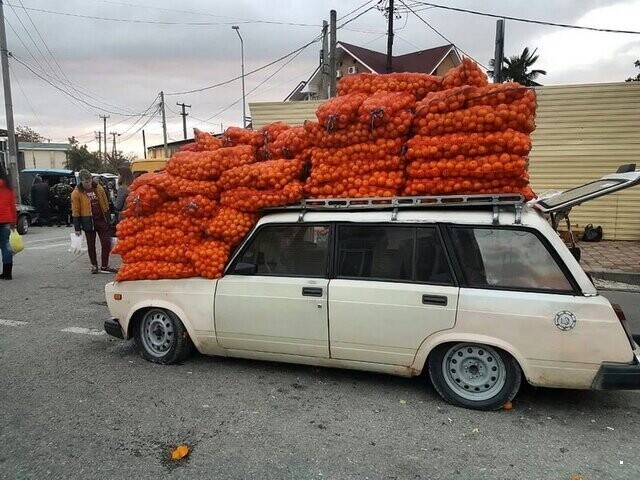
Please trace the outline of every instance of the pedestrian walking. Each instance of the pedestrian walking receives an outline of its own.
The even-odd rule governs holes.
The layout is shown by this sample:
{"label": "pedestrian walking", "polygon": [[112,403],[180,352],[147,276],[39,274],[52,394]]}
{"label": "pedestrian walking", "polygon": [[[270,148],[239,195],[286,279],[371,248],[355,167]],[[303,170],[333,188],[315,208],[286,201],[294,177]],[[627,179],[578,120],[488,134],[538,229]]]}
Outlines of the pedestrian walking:
{"label": "pedestrian walking", "polygon": [[35,175],[34,183],[31,189],[31,196],[32,204],[36,209],[39,215],[41,224],[43,223],[48,226],[50,226],[50,201],[49,188],[47,183],[43,181],[42,177]]}
{"label": "pedestrian walking", "polygon": [[117,192],[115,205],[116,215],[116,221],[121,221],[121,212],[124,210],[129,192],[130,185],[133,183],[134,179],[132,171],[129,167],[120,167],[118,170],[119,175],[118,182],[119,186]]}
{"label": "pedestrian walking", "polygon": [[60,226],[64,223],[67,227],[71,227],[70,218],[71,195],[74,189],[69,184],[69,180],[67,177],[63,177],[61,182],[53,186],[50,191],[51,196],[57,208],[57,225]]}
{"label": "pedestrian walking", "polygon": [[[80,182],[71,195],[73,222],[76,235],[80,236],[84,230],[87,241],[88,252],[92,267],[91,273],[103,272],[108,273],[117,273],[116,269],[109,266],[109,259],[111,247],[111,238],[109,232],[110,225],[107,218],[109,207],[107,195],[103,187],[93,180],[90,172],[84,169],[78,173]],[[101,267],[98,268],[96,245],[96,236],[100,238],[101,250]]]}
{"label": "pedestrian walking", "polygon": [[13,253],[10,246],[9,241],[11,230],[15,229],[17,221],[17,212],[11,182],[1,163],[0,166],[0,252],[2,256],[2,272],[0,275],[0,279],[5,280],[12,280],[13,258]]}

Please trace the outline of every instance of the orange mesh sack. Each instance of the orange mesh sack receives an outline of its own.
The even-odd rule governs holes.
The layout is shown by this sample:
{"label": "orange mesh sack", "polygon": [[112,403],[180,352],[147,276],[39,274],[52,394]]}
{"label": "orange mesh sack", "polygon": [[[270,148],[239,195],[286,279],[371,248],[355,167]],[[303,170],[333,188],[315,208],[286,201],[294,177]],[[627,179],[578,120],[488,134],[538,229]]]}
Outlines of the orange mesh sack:
{"label": "orange mesh sack", "polygon": [[171,197],[175,198],[196,195],[200,195],[212,199],[217,199],[219,196],[219,190],[217,181],[197,180],[189,179],[173,176],[171,176],[169,181],[165,184],[165,192]]}
{"label": "orange mesh sack", "polygon": [[126,264],[147,261],[159,261],[171,263],[190,263],[190,258],[184,245],[171,245],[169,246],[138,246],[132,250],[126,253],[121,257]]}
{"label": "orange mesh sack", "polygon": [[284,159],[271,160],[233,168],[224,172],[220,179],[220,184],[223,189],[228,190],[236,188],[243,187],[258,189],[282,189],[288,183],[300,177],[302,170],[303,164],[302,160],[298,159],[288,160]]}
{"label": "orange mesh sack", "polygon": [[442,80],[442,89],[444,90],[467,85],[482,87],[488,85],[488,80],[487,76],[480,68],[476,62],[468,58],[463,58],[462,63],[459,65],[449,70],[444,76]]}
{"label": "orange mesh sack", "polygon": [[159,211],[151,215],[137,218],[126,218],[117,224],[117,237],[121,239],[127,237],[131,236],[144,230],[149,227],[159,227],[180,229],[186,231],[198,232],[199,228],[193,224],[193,221],[185,215],[176,213],[168,213]]}
{"label": "orange mesh sack", "polygon": [[217,138],[210,133],[201,131],[197,129],[194,129],[194,134],[196,146],[196,151],[213,151],[218,149],[223,146],[223,141]]}
{"label": "orange mesh sack", "polygon": [[162,247],[174,245],[182,245],[191,244],[200,240],[200,233],[186,232],[177,228],[168,228],[155,226],[151,226],[133,235],[119,239],[113,252],[122,255],[127,253],[140,246],[157,246]]}
{"label": "orange mesh sack", "polygon": [[206,235],[226,243],[232,248],[239,244],[255,225],[259,217],[254,213],[244,212],[228,207],[221,207],[212,219],[203,223],[203,229]]}
{"label": "orange mesh sack", "polygon": [[363,160],[357,160],[337,164],[321,163],[316,163],[312,164],[311,174],[307,180],[307,185],[321,185],[327,183],[333,183],[344,179],[355,178],[374,172],[383,172],[402,171],[404,167],[404,162],[400,156],[394,155],[387,155],[382,158],[374,158]]}
{"label": "orange mesh sack", "polygon": [[223,192],[221,196],[220,203],[225,206],[234,208],[246,212],[256,212],[265,208],[283,206],[299,202],[303,197],[303,184],[299,181],[293,181],[280,190],[261,190],[244,187],[241,187]]}
{"label": "orange mesh sack", "polygon": [[190,217],[201,218],[211,217],[216,211],[218,206],[217,202],[201,195],[196,195],[194,196],[181,198],[179,201],[185,215]]}
{"label": "orange mesh sack", "polygon": [[338,84],[338,92],[340,96],[356,92],[370,94],[382,91],[391,92],[406,92],[410,93],[417,99],[423,99],[429,92],[442,90],[442,79],[437,76],[419,73],[364,74],[350,75],[342,78]]}
{"label": "orange mesh sack", "polygon": [[269,150],[273,158],[293,158],[300,154],[310,146],[309,138],[305,131],[304,127],[298,126],[281,132],[273,143],[268,146]]}
{"label": "orange mesh sack", "polygon": [[229,246],[223,242],[215,240],[206,240],[195,246],[190,252],[190,257],[193,267],[198,274],[205,278],[213,279],[222,277],[226,264],[229,258],[230,250]]}
{"label": "orange mesh sack", "polygon": [[265,138],[261,132],[237,127],[229,127],[224,133],[222,139],[226,146],[239,146],[241,145],[254,147],[256,149],[264,146]]}
{"label": "orange mesh sack", "polygon": [[399,112],[415,108],[416,102],[415,96],[407,92],[377,92],[365,99],[362,103],[358,111],[359,119],[361,123],[370,125],[371,128],[377,127],[387,123],[397,116]]}
{"label": "orange mesh sack", "polygon": [[398,189],[390,189],[381,187],[369,186],[363,186],[357,187],[354,185],[348,187],[341,183],[327,184],[319,186],[306,186],[305,189],[306,196],[309,198],[366,198],[393,197],[398,195]]}
{"label": "orange mesh sack", "polygon": [[167,166],[167,172],[171,174],[182,178],[194,180],[214,180],[218,179],[222,172],[228,169],[245,164],[255,162],[255,150],[252,146],[243,145],[241,146],[220,148],[214,151],[196,152],[178,152],[173,155]]}
{"label": "orange mesh sack", "polygon": [[157,210],[166,199],[166,196],[158,189],[150,185],[142,185],[137,188],[128,195],[125,204],[126,207],[123,213],[125,217],[146,215],[152,213]]}
{"label": "orange mesh sack", "polygon": [[287,124],[283,122],[274,122],[266,125],[258,130],[259,133],[263,135],[265,145],[267,145],[274,142],[280,134],[293,128]]}
{"label": "orange mesh sack", "polygon": [[460,155],[467,157],[495,154],[510,153],[525,157],[531,150],[530,135],[510,129],[508,130],[489,133],[458,133],[432,137],[428,136],[416,136],[410,139],[406,144],[407,149],[406,156],[408,160],[445,159],[455,158]]}
{"label": "orange mesh sack", "polygon": [[515,194],[522,193],[528,200],[531,191],[528,185],[528,177],[522,178],[498,179],[490,180],[456,177],[447,178],[441,177],[437,177],[432,179],[411,179],[406,182],[404,194],[410,196],[423,195],[488,194],[513,193]]}
{"label": "orange mesh sack", "polygon": [[469,157],[460,156],[447,160],[416,160],[407,165],[407,174],[412,178],[457,177],[469,177],[490,180],[504,178],[522,177],[526,172],[528,165],[526,158],[515,154],[503,153],[483,156]]}
{"label": "orange mesh sack", "polygon": [[172,279],[185,278],[196,276],[196,272],[191,264],[177,263],[157,261],[144,261],[140,262],[123,264],[116,276],[116,281],[143,280]]}
{"label": "orange mesh sack", "polygon": [[359,109],[368,96],[363,93],[352,93],[337,97],[332,98],[324,102],[317,108],[316,113],[317,118],[320,125],[329,131],[343,128],[357,120]]}

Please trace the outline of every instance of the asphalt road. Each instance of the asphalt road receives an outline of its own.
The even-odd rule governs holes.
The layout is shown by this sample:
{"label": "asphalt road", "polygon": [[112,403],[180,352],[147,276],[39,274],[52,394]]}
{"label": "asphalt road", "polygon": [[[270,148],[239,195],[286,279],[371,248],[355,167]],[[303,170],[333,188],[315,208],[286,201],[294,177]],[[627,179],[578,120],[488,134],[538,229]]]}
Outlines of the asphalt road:
{"label": "asphalt road", "polygon": [[[141,360],[132,344],[101,335],[102,321],[108,315],[102,289],[110,275],[91,275],[86,255],[77,259],[67,252],[69,228],[35,228],[25,237],[27,249],[16,257],[15,280],[0,285],[0,477],[15,479],[171,478],[350,479],[569,479],[578,474],[583,479],[640,479],[640,392],[600,392],[523,388],[510,411],[484,413],[455,408],[443,402],[424,378],[407,379],[365,373],[262,362],[195,356],[179,366],[159,366]],[[167,459],[170,448],[185,442],[193,448],[185,461],[173,462]],[[640,294],[615,292],[610,295],[637,314]]]}

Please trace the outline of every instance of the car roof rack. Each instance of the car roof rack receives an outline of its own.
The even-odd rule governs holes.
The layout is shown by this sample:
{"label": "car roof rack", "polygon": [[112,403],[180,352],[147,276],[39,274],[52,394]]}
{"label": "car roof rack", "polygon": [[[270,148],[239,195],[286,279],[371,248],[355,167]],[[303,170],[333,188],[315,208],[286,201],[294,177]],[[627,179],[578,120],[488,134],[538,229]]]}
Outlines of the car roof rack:
{"label": "car roof rack", "polygon": [[524,195],[518,194],[490,194],[486,195],[453,195],[431,196],[393,197],[358,198],[336,198],[304,199],[296,204],[265,209],[264,212],[291,211],[299,211],[298,222],[303,222],[307,211],[321,211],[388,210],[392,210],[391,221],[397,220],[397,214],[400,209],[415,208],[413,209],[455,207],[459,208],[474,207],[488,207],[493,209],[493,225],[499,224],[499,212],[501,207],[513,207],[515,212],[515,224],[520,224],[525,203]]}

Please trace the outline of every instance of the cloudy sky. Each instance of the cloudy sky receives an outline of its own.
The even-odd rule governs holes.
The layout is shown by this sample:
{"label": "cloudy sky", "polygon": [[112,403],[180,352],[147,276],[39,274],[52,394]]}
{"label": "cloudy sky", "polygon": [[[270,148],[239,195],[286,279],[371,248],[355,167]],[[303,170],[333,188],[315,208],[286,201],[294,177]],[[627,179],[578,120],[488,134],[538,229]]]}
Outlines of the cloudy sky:
{"label": "cloudy sky", "polygon": [[[247,73],[305,45],[319,35],[323,18],[329,20],[329,9],[337,9],[339,25],[363,13],[339,30],[337,39],[380,51],[386,51],[386,21],[375,0],[184,0],[4,0],[9,50],[15,57],[10,64],[16,125],[28,125],[52,141],[63,141],[72,134],[97,151],[94,130],[103,129],[99,114],[109,114],[107,132],[120,132],[119,149],[143,155],[141,128],[144,124],[148,146],[163,142],[160,118],[156,113],[157,95],[162,89],[166,94],[169,139],[182,139],[182,124],[177,101],[192,105],[187,125],[218,133],[223,126],[240,125],[242,113],[240,80],[196,93],[172,94],[202,88],[230,80],[240,74],[240,41],[230,26],[239,24],[245,47],[245,68]],[[542,84],[592,83],[621,81],[637,73],[632,62],[640,57],[640,35],[595,32],[506,21],[505,55],[519,54],[525,46],[538,49],[540,57],[536,67],[549,71]],[[483,0],[441,0],[434,3],[516,17],[619,30],[640,30],[640,0]],[[486,65],[493,56],[495,19],[420,5],[417,0],[405,0],[424,20],[471,57]],[[317,67],[320,44],[315,43],[296,55],[246,78],[247,102],[280,101]],[[403,12],[396,21],[394,54],[403,54],[448,43],[412,13]]]}

